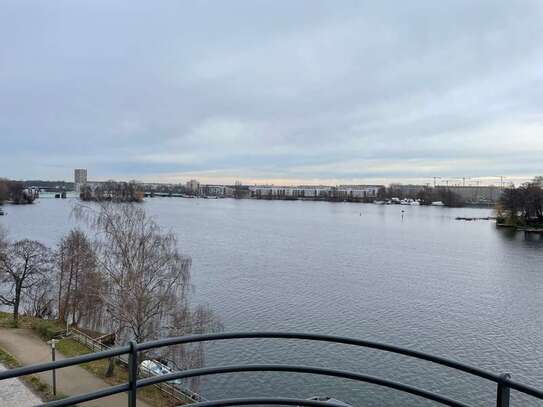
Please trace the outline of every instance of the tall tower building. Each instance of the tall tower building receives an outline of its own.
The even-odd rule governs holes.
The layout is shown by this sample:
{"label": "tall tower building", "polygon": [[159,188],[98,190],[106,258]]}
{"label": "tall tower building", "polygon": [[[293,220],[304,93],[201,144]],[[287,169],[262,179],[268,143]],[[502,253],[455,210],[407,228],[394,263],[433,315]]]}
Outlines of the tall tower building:
{"label": "tall tower building", "polygon": [[85,185],[87,182],[87,169],[75,169],[74,172],[74,177],[75,191],[79,193],[81,191],[81,187]]}

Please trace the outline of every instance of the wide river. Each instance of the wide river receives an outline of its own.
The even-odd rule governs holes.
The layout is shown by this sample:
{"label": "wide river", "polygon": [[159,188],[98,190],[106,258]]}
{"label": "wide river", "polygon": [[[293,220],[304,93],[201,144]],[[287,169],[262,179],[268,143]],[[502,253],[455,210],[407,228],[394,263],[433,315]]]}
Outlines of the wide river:
{"label": "wide river", "polygon": [[[195,301],[209,303],[222,319],[226,331],[255,330],[293,331],[341,335],[389,343],[454,359],[499,373],[510,371],[515,379],[543,388],[543,239],[499,229],[490,221],[467,222],[455,220],[457,216],[489,216],[492,211],[484,209],[452,209],[436,207],[407,207],[344,203],[156,198],[147,200],[143,205],[161,225],[177,233],[182,252],[191,256]],[[495,385],[448,369],[390,354],[346,346],[287,340],[238,340],[208,345],[207,365],[250,363],[291,363],[338,368],[394,379],[460,399],[471,405],[491,405],[495,395]],[[276,395],[302,397],[329,395],[357,406],[406,406],[433,405],[416,397],[352,381],[289,373],[242,373],[209,377],[200,390],[206,398]],[[0,223],[8,227],[12,238],[33,238],[52,246],[75,222],[69,216],[76,199],[42,199],[30,206],[5,206],[8,216],[0,217]],[[513,393],[514,405],[542,405]]]}

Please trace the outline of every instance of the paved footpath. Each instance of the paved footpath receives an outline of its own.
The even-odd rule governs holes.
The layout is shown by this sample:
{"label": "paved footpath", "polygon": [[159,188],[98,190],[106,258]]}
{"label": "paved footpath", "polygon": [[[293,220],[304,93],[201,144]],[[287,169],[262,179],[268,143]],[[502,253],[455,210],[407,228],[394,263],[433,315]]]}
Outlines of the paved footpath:
{"label": "paved footpath", "polygon": [[[0,392],[1,396],[0,401],[0,407],[26,407],[40,404],[39,398],[32,393],[20,380],[13,378],[1,382],[0,387]],[[0,371],[7,369],[4,366],[0,364]]]}
{"label": "paved footpath", "polygon": [[[48,362],[51,362],[51,347],[44,342],[30,329],[8,329],[0,328],[0,346],[13,355],[21,364],[26,365]],[[81,367],[77,366],[70,366],[56,371],[57,386],[57,390],[65,395],[70,396],[97,390],[110,385]],[[78,406],[93,407],[122,407],[127,406],[128,400],[126,394],[123,393],[84,403],[79,403]],[[36,375],[43,381],[51,385],[52,381],[51,372],[43,372]],[[150,405],[138,399],[137,403],[138,407],[150,407]],[[64,356],[57,352],[57,359],[64,359]]]}

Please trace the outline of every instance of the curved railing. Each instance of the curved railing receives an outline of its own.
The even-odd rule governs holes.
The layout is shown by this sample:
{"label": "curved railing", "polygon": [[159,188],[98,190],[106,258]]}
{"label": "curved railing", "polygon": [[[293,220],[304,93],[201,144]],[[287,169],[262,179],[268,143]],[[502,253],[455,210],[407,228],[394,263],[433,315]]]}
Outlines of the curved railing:
{"label": "curved railing", "polygon": [[[248,333],[228,333],[197,335],[169,338],[138,344],[132,342],[128,345],[104,351],[47,363],[8,370],[0,372],[0,380],[62,368],[96,360],[114,357],[125,354],[129,354],[129,379],[128,383],[105,388],[97,391],[43,404],[44,407],[62,407],[97,399],[128,391],[128,407],[136,407],[136,389],[177,379],[238,372],[259,372],[266,371],[303,373],[341,378],[373,384],[407,393],[445,405],[457,407],[466,407],[470,405],[438,394],[408,385],[378,377],[346,371],[316,367],[289,365],[244,365],[213,367],[187,370],[138,380],[138,352],[168,346],[200,342],[239,339],[292,339],[317,341],[349,345],[385,351],[423,360],[450,368],[494,382],[497,386],[496,399],[496,407],[509,407],[510,389],[543,400],[543,391],[512,380],[509,374],[500,375],[458,362],[421,352],[381,343],[351,338],[326,335],[297,333],[271,332],[250,332]],[[212,407],[242,405],[295,405],[320,407],[341,406],[328,402],[288,398],[238,398],[212,401],[202,401],[192,404],[196,407]]]}

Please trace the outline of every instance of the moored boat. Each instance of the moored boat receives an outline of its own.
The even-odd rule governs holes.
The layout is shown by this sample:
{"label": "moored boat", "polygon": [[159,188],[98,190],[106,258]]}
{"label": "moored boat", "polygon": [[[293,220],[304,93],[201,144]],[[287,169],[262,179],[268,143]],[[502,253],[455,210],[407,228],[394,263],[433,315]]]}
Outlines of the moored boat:
{"label": "moored boat", "polygon": [[339,405],[347,407],[353,407],[352,405],[342,401],[329,397],[316,396],[306,399],[309,400],[320,401],[332,404]]}

